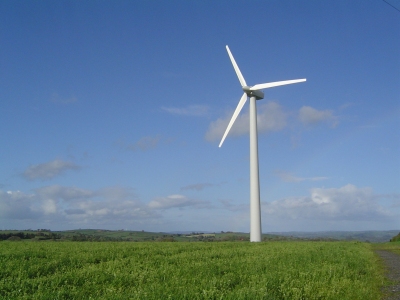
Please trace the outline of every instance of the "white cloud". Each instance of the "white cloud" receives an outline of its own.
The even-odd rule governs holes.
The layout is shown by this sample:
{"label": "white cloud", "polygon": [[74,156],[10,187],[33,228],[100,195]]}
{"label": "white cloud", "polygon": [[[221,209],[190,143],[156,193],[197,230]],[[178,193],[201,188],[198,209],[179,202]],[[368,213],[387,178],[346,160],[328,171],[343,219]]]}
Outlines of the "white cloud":
{"label": "white cloud", "polygon": [[77,99],[76,97],[62,98],[56,93],[53,93],[51,96],[50,101],[54,103],[63,104],[69,104],[73,103],[77,101]]}
{"label": "white cloud", "polygon": [[[287,124],[287,115],[279,104],[272,101],[258,106],[257,119],[258,131],[259,133],[264,132],[278,131],[284,129]],[[205,136],[206,140],[211,141],[215,141],[221,139],[232,116],[233,112],[229,112],[224,118],[217,119],[216,121],[211,122]],[[237,118],[228,135],[228,136],[239,136],[247,134],[249,131],[249,113],[248,111],[244,113],[242,112]]]}
{"label": "white cloud", "polygon": [[330,123],[333,128],[337,125],[337,117],[334,116],[332,111],[330,110],[318,110],[309,106],[304,106],[300,108],[298,116],[300,121],[305,125],[316,125],[320,123],[325,122]]}
{"label": "white cloud", "polygon": [[[243,201],[229,200],[219,200],[214,203],[199,199],[195,199],[179,194],[156,198],[148,203],[141,202],[132,188],[115,187],[93,190],[55,185],[51,185],[36,189],[29,193],[9,190],[0,190],[0,226],[11,228],[49,228],[55,230],[79,228],[122,228],[162,230],[182,230],[196,227],[200,230],[216,230],[220,229],[244,231],[248,230],[249,205],[247,197]],[[400,216],[400,194],[377,194],[369,187],[360,188],[349,184],[339,188],[312,188],[308,195],[285,198],[271,202],[262,202],[262,218],[264,231],[305,230],[355,230],[382,228],[398,228]]]}
{"label": "white cloud", "polygon": [[159,144],[161,140],[160,134],[155,136],[147,136],[143,137],[133,144],[130,144],[123,147],[125,148],[132,151],[138,151],[136,150],[147,151],[156,148]]}
{"label": "white cloud", "polygon": [[381,221],[396,218],[395,214],[379,204],[378,201],[384,195],[376,195],[370,187],[358,188],[353,185],[349,184],[340,188],[312,188],[309,196],[299,197],[292,197],[279,200],[268,203],[263,203],[263,214],[270,215],[283,219],[309,220],[330,221],[351,221],[356,222],[369,221]]}
{"label": "white cloud", "polygon": [[345,103],[339,107],[340,110],[344,110],[355,105],[355,104],[351,102],[346,102],[348,103]]}
{"label": "white cloud", "polygon": [[22,173],[23,177],[29,180],[33,180],[40,179],[44,180],[51,179],[69,170],[77,170],[81,169],[81,167],[71,162],[70,162],[57,159],[52,161],[35,165],[30,166]]}
{"label": "white cloud", "polygon": [[210,207],[208,203],[208,202],[192,199],[188,198],[185,196],[177,194],[173,195],[169,195],[171,196],[157,198],[151,201],[148,205],[150,208],[155,209],[161,209],[180,208],[192,206],[199,208],[208,208]]}
{"label": "white cloud", "polygon": [[120,223],[131,224],[141,220],[159,217],[160,216],[138,200],[132,189],[121,187],[111,187],[94,191],[82,189],[74,187],[64,187],[55,185],[40,188],[29,194],[18,191],[9,191],[5,192],[0,190],[0,218],[8,220],[30,220],[38,224],[38,222],[52,222],[53,226],[60,226],[63,224],[69,227],[77,227],[83,224],[88,224],[92,227],[99,227],[106,223]]}
{"label": "white cloud", "polygon": [[[276,131],[280,131],[288,127],[295,132],[298,128],[298,121],[308,127],[314,126],[325,123],[333,128],[337,126],[339,121],[339,117],[335,115],[332,110],[318,110],[309,106],[304,106],[300,108],[298,112],[285,111],[283,107],[275,102],[271,101],[265,104],[258,105],[257,119],[258,131],[259,133]],[[233,111],[230,111],[223,117],[211,122],[205,135],[205,139],[210,142],[217,141],[221,139],[232,116]],[[228,137],[245,135],[249,133],[249,112],[245,104],[245,108],[237,118],[228,135]],[[292,141],[294,144],[298,143],[299,136],[296,137],[292,136]],[[314,179],[317,180],[322,180],[326,178]],[[311,180],[309,177],[305,180]]]}
{"label": "white cloud", "polygon": [[94,197],[96,193],[92,191],[74,187],[66,187],[58,185],[52,185],[50,186],[43,187],[35,190],[36,194],[42,199],[54,199],[66,201],[81,199],[86,199]]}
{"label": "white cloud", "polygon": [[276,170],[274,173],[285,182],[293,182],[312,181],[319,181],[329,179],[328,177],[297,177],[292,174],[292,173],[281,170]]}
{"label": "white cloud", "polygon": [[56,213],[57,210],[56,201],[52,199],[45,199],[47,200],[43,200],[42,207],[44,214],[52,214]]}
{"label": "white cloud", "polygon": [[14,219],[18,220],[25,219],[37,219],[41,214],[35,207],[36,202],[34,194],[26,194],[22,192],[18,191],[9,191],[5,192],[0,189],[0,217],[6,219]]}
{"label": "white cloud", "polygon": [[172,114],[188,116],[203,116],[207,115],[209,111],[209,107],[204,105],[191,105],[189,106],[180,108],[174,107],[162,107],[162,110]]}
{"label": "white cloud", "polygon": [[174,215],[174,208],[186,208],[189,214],[198,209],[209,209],[213,206],[207,201],[192,199],[180,194],[176,194],[165,197],[159,197],[146,204],[139,200],[133,189],[122,187],[112,187],[96,190],[91,190],[74,187],[51,185],[36,189],[31,193],[25,193],[18,191],[0,191],[0,223],[7,224],[31,224],[26,227],[48,228],[48,223],[54,231],[60,228],[103,228],[118,227],[125,228],[133,226],[147,227],[166,222],[170,222],[169,218]]}
{"label": "white cloud", "polygon": [[246,214],[249,210],[249,204],[236,204],[231,201],[232,200],[221,199],[219,201],[224,209],[235,212],[246,212]]}
{"label": "white cloud", "polygon": [[220,183],[200,183],[190,184],[180,188],[182,189],[180,190],[190,190],[201,191],[208,187],[216,186],[220,186],[226,182],[222,182]]}

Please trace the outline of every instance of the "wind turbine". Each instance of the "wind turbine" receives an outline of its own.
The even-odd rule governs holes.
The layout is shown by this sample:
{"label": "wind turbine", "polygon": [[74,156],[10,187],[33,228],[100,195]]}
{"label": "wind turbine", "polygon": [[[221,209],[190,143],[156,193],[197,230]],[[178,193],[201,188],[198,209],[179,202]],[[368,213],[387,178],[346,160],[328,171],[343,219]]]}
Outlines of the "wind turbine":
{"label": "wind turbine", "polygon": [[227,51],[244,92],[237,106],[219,145],[221,147],[227,135],[248,98],[250,98],[250,167],[250,242],[261,242],[261,217],[260,200],[259,177],[258,148],[257,123],[256,100],[260,100],[264,98],[264,94],[261,90],[278,86],[292,84],[306,81],[306,79],[299,79],[257,84],[253,86],[248,86],[228,46],[226,46]]}

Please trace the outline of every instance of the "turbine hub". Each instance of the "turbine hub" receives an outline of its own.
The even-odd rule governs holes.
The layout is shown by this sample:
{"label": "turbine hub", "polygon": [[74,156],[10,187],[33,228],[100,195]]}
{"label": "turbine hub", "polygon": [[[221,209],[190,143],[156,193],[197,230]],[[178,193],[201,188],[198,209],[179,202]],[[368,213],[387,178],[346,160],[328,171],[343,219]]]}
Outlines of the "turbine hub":
{"label": "turbine hub", "polygon": [[255,100],[260,100],[264,98],[264,93],[260,90],[251,90],[251,86],[243,86],[242,89],[247,95],[249,97],[254,97],[257,99]]}

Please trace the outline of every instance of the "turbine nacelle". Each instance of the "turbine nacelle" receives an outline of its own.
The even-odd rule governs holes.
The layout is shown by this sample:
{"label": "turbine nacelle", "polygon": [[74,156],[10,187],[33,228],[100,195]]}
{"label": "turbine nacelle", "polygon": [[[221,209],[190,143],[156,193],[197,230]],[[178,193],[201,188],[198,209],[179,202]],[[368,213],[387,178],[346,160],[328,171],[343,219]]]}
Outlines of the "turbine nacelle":
{"label": "turbine nacelle", "polygon": [[252,90],[252,87],[250,86],[243,86],[242,89],[250,99],[250,97],[254,97],[257,99],[255,100],[260,100],[264,98],[264,93],[260,90]]}

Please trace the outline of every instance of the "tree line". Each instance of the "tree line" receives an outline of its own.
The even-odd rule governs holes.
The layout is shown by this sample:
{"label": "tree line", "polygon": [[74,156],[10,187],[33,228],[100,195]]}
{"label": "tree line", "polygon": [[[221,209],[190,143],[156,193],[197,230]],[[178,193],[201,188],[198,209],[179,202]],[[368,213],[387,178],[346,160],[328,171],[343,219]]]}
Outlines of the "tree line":
{"label": "tree line", "polygon": [[23,240],[30,239],[38,239],[42,240],[53,239],[51,240],[60,239],[61,235],[56,233],[50,232],[24,232],[20,231],[22,232],[14,232],[0,233],[0,240],[10,240],[8,239],[14,240],[25,239]]}

